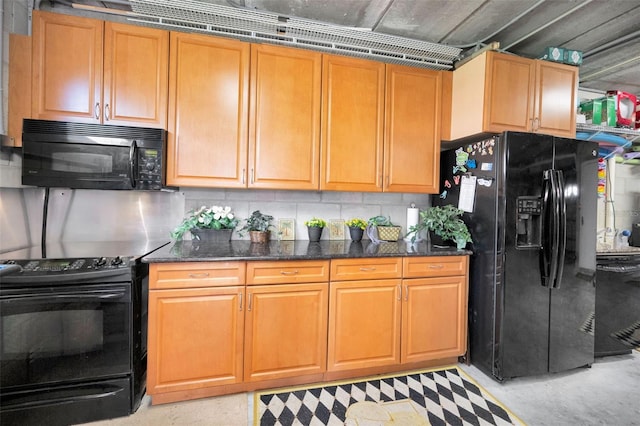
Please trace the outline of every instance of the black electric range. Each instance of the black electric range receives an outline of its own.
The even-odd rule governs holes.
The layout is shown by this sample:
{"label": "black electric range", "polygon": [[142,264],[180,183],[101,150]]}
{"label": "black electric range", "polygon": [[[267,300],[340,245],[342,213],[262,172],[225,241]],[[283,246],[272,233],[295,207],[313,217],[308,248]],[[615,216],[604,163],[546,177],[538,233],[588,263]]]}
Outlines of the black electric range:
{"label": "black electric range", "polygon": [[3,425],[69,425],[129,415],[137,410],[146,387],[146,363],[148,284],[148,265],[140,261],[142,257],[169,243],[165,241],[90,242],[57,243],[20,249],[0,254],[0,310],[0,366],[3,373],[0,377],[0,415]]}

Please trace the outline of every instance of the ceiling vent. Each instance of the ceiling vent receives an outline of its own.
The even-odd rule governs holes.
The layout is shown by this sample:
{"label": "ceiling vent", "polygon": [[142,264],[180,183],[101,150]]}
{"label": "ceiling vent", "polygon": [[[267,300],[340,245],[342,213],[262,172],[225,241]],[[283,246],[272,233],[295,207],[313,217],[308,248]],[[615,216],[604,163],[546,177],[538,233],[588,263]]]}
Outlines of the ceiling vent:
{"label": "ceiling vent", "polygon": [[129,0],[134,14],[129,20],[170,28],[201,32],[232,37],[248,41],[256,41],[300,47],[308,49],[378,60],[386,62],[440,70],[452,70],[454,62],[461,52],[459,48],[373,32],[369,30],[347,27],[280,15],[273,13],[213,4],[195,0]]}

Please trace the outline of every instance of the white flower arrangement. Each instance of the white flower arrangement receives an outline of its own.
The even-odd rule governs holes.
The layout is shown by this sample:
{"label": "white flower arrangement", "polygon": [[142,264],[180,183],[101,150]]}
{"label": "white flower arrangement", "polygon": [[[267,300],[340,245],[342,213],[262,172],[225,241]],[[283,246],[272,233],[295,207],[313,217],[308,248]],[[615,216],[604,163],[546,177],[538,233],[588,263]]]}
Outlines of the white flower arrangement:
{"label": "white flower arrangement", "polygon": [[235,229],[238,224],[238,220],[235,216],[230,206],[210,206],[212,207],[203,206],[196,210],[191,210],[183,220],[181,224],[174,229],[171,234],[172,238],[178,240],[182,239],[183,235],[191,229],[195,228],[210,229]]}

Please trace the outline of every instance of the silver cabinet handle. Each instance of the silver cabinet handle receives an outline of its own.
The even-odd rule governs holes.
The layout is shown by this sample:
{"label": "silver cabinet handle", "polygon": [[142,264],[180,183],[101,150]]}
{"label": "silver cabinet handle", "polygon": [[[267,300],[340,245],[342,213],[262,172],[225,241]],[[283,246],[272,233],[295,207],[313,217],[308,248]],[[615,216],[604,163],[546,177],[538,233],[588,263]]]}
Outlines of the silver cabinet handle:
{"label": "silver cabinet handle", "polygon": [[398,284],[398,295],[397,300],[400,301],[402,300],[402,288],[400,284]]}
{"label": "silver cabinet handle", "polygon": [[250,171],[251,174],[250,179],[250,183],[253,184],[254,184],[254,170],[252,167]]}
{"label": "silver cabinet handle", "polygon": [[434,269],[442,269],[444,266],[441,264],[439,264],[435,265],[433,264],[429,266],[429,268]]}
{"label": "silver cabinet handle", "polygon": [[360,267],[360,269],[358,270],[365,272],[369,272],[374,271],[377,269],[374,267]]}
{"label": "silver cabinet handle", "polygon": [[408,301],[408,295],[409,295],[408,291],[408,287],[406,284],[404,287],[405,291],[404,289],[405,295],[405,301]]}
{"label": "silver cabinet handle", "polygon": [[94,110],[95,119],[98,120],[100,119],[100,104],[98,103],[96,103]]}
{"label": "silver cabinet handle", "polygon": [[299,273],[297,270],[293,270],[295,271],[280,271],[280,274],[283,275],[295,275]]}
{"label": "silver cabinet handle", "polygon": [[242,311],[243,307],[243,294],[241,293],[237,294],[239,295],[239,311]]}
{"label": "silver cabinet handle", "polygon": [[242,170],[242,183],[243,185],[246,183],[245,172],[246,174],[246,170],[244,167]]}
{"label": "silver cabinet handle", "polygon": [[250,311],[252,310],[252,293],[249,293],[248,296],[248,305],[247,310]]}
{"label": "silver cabinet handle", "polygon": [[105,120],[108,121],[109,121],[110,117],[110,109],[109,104],[106,104],[105,107]]}

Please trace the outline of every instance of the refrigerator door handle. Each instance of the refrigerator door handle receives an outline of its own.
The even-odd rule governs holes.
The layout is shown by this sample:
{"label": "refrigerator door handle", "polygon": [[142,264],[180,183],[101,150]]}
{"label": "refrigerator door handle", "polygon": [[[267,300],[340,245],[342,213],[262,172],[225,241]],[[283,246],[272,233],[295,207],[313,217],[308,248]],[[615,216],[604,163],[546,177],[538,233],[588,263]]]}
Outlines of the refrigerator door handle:
{"label": "refrigerator door handle", "polygon": [[556,228],[558,245],[557,243],[555,253],[556,259],[556,270],[551,287],[559,289],[562,279],[566,247],[566,210],[565,189],[563,173],[560,169],[554,172],[554,177],[556,189],[555,200],[556,205],[554,209],[557,213]]}
{"label": "refrigerator door handle", "polygon": [[545,287],[549,287],[553,276],[551,274],[553,238],[553,216],[552,211],[553,207],[552,178],[552,170],[545,170],[543,176],[542,199],[542,227],[543,231],[540,252],[539,261],[541,277],[541,284]]}

